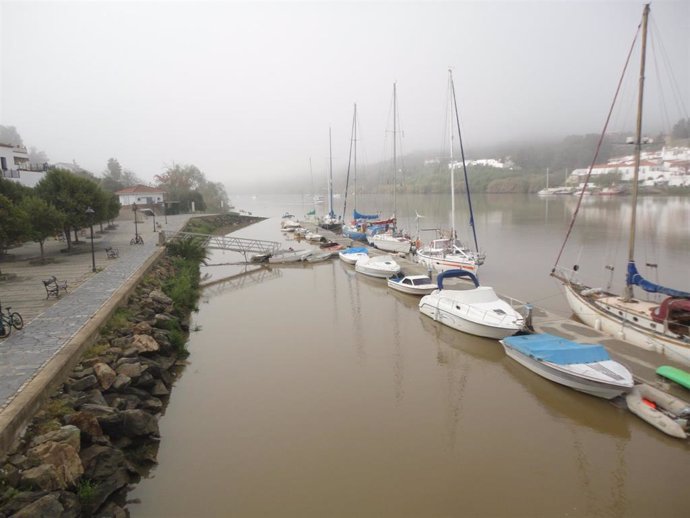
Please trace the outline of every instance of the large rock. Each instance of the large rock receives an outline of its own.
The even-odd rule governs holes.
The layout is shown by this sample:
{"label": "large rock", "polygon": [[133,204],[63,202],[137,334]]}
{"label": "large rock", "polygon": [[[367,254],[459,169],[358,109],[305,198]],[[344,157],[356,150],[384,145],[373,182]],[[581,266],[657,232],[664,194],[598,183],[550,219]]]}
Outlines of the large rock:
{"label": "large rock", "polygon": [[62,515],[64,508],[59,499],[59,495],[56,493],[50,493],[22,508],[17,513],[12,515],[12,518],[54,518]]}
{"label": "large rock", "polygon": [[98,422],[98,419],[92,414],[84,411],[80,411],[70,415],[65,418],[67,424],[76,426],[89,441],[93,441],[94,438],[102,436],[103,432]]}
{"label": "large rock", "polygon": [[147,334],[139,334],[134,336],[131,345],[133,347],[140,353],[152,353],[156,352],[160,350],[160,346],[156,340],[151,336]]}
{"label": "large rock", "polygon": [[146,368],[146,367],[137,362],[138,363],[126,363],[121,365],[117,367],[117,374],[127,376],[132,379],[135,379],[142,375]]}
{"label": "large rock", "polygon": [[78,453],[80,449],[80,431],[78,427],[70,425],[62,427],[58,430],[50,432],[34,438],[31,442],[29,447],[33,448],[44,443],[49,442],[65,443],[71,445]]}
{"label": "large rock", "polygon": [[166,306],[170,306],[174,301],[169,297],[159,290],[152,290],[149,295],[150,299],[157,303],[162,304]]}
{"label": "large rock", "polygon": [[22,472],[21,476],[20,487],[25,489],[29,489],[49,491],[54,491],[66,488],[65,479],[60,476],[56,467],[50,464],[42,464],[36,467],[28,469]]}
{"label": "large rock", "polygon": [[97,378],[93,375],[88,375],[84,377],[77,380],[71,379],[66,382],[66,384],[69,390],[78,392],[87,390],[91,389],[96,386],[98,382]]}
{"label": "large rock", "polygon": [[99,423],[104,431],[112,438],[127,437],[159,436],[159,430],[157,418],[143,410],[139,409],[132,409],[123,411],[114,416],[110,416],[99,418]]}
{"label": "large rock", "polygon": [[116,391],[121,391],[125,389],[131,385],[132,379],[128,376],[124,374],[118,374],[111,388]]}
{"label": "large rock", "polygon": [[106,390],[111,387],[117,375],[117,374],[110,366],[105,363],[98,363],[93,366],[93,370],[102,389]]}
{"label": "large rock", "polygon": [[77,481],[84,471],[79,455],[78,451],[69,444],[65,442],[60,443],[54,442],[46,442],[30,449],[26,455],[31,459],[35,459],[41,464],[49,464],[55,467],[62,483],[62,487],[71,487],[75,485]]}
{"label": "large rock", "polygon": [[132,330],[135,336],[138,335],[150,335],[153,329],[151,325],[147,322],[143,321],[138,323],[134,326]]}
{"label": "large rock", "polygon": [[96,389],[92,390],[84,393],[75,400],[74,406],[77,408],[82,408],[83,406],[88,404],[95,405],[107,406],[107,403],[104,398],[100,390]]}
{"label": "large rock", "polygon": [[88,516],[94,513],[107,499],[113,493],[124,486],[129,482],[124,455],[122,451],[106,446],[94,445],[83,450],[81,456],[85,471],[85,476],[94,483],[94,489],[88,501],[83,504],[83,513]]}

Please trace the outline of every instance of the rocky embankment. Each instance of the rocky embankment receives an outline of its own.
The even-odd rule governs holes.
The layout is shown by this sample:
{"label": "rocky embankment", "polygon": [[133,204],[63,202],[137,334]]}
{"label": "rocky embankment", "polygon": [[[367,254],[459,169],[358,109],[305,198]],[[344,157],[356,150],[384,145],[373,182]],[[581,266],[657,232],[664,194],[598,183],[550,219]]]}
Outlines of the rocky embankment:
{"label": "rocky embankment", "polygon": [[39,411],[17,448],[0,463],[0,517],[32,517],[127,516],[123,501],[127,485],[135,481],[155,462],[159,435],[158,421],[183,358],[189,315],[181,313],[161,288],[165,281],[175,276],[176,272],[172,261],[165,257],[151,271],[129,299],[128,305],[120,309],[101,332],[100,339],[87,351],[62,387]]}

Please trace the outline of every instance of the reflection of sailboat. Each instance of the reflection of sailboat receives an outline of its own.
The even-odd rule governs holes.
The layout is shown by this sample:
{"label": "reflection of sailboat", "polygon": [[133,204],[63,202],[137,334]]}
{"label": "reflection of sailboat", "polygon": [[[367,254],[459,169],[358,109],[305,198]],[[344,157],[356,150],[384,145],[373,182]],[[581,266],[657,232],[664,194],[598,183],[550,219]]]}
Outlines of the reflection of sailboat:
{"label": "reflection of sailboat", "polygon": [[[648,15],[650,10],[648,3],[644,9],[641,26],[642,36],[636,132],[632,192],[626,284],[624,294],[618,295],[610,292],[606,289],[589,287],[577,281],[570,275],[558,268],[558,263],[575,221],[579,207],[579,203],[571,222],[569,230],[551,274],[562,282],[569,305],[578,317],[588,325],[620,338],[636,346],[668,354],[686,363],[690,363],[690,293],[662,286],[646,280],[638,273],[635,261],[636,216],[642,135],[642,119]],[[635,285],[649,293],[661,293],[668,297],[660,304],[654,303],[635,298],[632,290]],[[597,157],[595,157],[590,168],[590,175]]]}
{"label": "reflection of sailboat", "polygon": [[[472,209],[471,198],[464,156],[464,150],[460,133],[459,118],[452,74],[449,69],[449,87],[451,95],[449,101],[450,114],[449,120],[450,158],[449,166],[451,183],[450,187],[451,201],[451,229],[450,236],[435,239],[431,243],[420,248],[416,252],[418,261],[431,268],[441,271],[459,268],[473,272],[477,272],[479,267],[484,261],[484,254],[479,253]],[[458,241],[455,226],[455,195],[454,172],[456,164],[453,159],[453,145],[454,133],[452,129],[454,113],[457,124],[463,169],[464,173],[470,216],[470,225],[473,231],[475,247],[475,252]]]}

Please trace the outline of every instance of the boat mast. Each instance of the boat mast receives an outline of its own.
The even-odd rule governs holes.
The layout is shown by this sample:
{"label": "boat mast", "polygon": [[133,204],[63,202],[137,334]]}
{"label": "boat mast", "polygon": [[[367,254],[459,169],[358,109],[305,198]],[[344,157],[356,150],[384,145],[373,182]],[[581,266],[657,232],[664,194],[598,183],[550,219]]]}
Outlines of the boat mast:
{"label": "boat mast", "polygon": [[[393,158],[394,180],[394,205],[393,218],[396,218],[397,206],[397,146],[397,127],[396,123],[397,115],[397,99],[396,84],[394,81],[393,86]],[[395,220],[394,224],[397,228],[397,220]]]}
{"label": "boat mast", "polygon": [[453,116],[452,87],[453,83],[452,76],[452,70],[449,69],[449,105],[448,126],[450,149],[450,160],[449,165],[451,172],[451,241],[454,245],[456,238],[455,215],[455,197],[454,174],[453,151]]}
{"label": "boat mast", "polygon": [[[631,206],[632,204],[629,241],[628,260],[628,264],[634,263],[635,236],[636,230],[636,210],[638,194],[638,186],[642,139],[642,124],[645,69],[646,51],[647,31],[648,17],[650,9],[649,4],[646,4],[643,11],[642,26],[641,56],[640,67],[636,132],[635,143],[634,166],[632,191]],[[623,296],[623,301],[630,301],[633,297],[633,286],[629,274],[626,278],[626,284]]]}
{"label": "boat mast", "polygon": [[350,167],[353,160],[353,145],[355,154],[354,159],[354,187],[355,191],[354,196],[354,210],[356,211],[357,207],[356,200],[356,123],[357,107],[355,102],[354,106],[354,110],[351,134],[350,151],[349,149],[348,164],[345,188],[345,197],[343,207],[342,219],[345,221],[346,217],[348,193],[349,189]]}
{"label": "boat mast", "polygon": [[332,144],[331,133],[331,129],[329,126],[329,180],[328,184],[329,206],[329,213],[328,213],[331,218],[334,218],[333,205],[332,180]]}

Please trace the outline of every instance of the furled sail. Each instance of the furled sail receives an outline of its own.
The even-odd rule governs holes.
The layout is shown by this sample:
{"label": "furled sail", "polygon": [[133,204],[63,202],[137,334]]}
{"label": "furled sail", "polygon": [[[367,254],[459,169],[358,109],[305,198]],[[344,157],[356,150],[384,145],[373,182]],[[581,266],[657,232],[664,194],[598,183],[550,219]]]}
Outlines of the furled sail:
{"label": "furled sail", "polygon": [[356,220],[375,220],[379,219],[380,216],[377,214],[373,215],[369,215],[360,213],[356,210],[354,210],[353,213],[353,219]]}
{"label": "furled sail", "polygon": [[626,280],[628,285],[635,285],[650,293],[661,293],[672,297],[681,298],[690,298],[690,293],[665,287],[651,282],[643,278],[641,274],[639,274],[634,261],[629,261],[627,269],[627,276]]}

